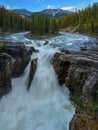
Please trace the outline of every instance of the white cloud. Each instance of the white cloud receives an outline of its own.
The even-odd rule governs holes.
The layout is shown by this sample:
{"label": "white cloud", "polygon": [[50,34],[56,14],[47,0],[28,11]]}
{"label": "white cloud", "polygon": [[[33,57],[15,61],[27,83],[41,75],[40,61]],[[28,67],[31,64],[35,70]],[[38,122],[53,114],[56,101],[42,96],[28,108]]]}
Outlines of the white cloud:
{"label": "white cloud", "polygon": [[45,8],[50,9],[55,9],[57,7],[54,5],[49,5]]}
{"label": "white cloud", "polygon": [[49,5],[48,4],[47,9],[51,9],[52,7],[53,6]]}
{"label": "white cloud", "polygon": [[63,10],[67,10],[71,11],[75,9],[75,7],[71,6],[67,6],[60,8]]}
{"label": "white cloud", "polygon": [[8,4],[6,7],[7,10],[10,10],[10,6]]}

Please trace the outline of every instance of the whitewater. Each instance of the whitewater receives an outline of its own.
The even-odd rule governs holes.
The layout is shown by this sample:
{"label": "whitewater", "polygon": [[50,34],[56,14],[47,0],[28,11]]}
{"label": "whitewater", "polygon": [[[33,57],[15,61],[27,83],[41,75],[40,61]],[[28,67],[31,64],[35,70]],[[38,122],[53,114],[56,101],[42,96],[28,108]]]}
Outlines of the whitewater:
{"label": "whitewater", "polygon": [[[3,97],[0,101],[0,130],[69,130],[69,124],[72,118],[75,113],[75,109],[73,105],[72,105],[70,101],[69,92],[68,88],[64,85],[60,86],[58,82],[57,76],[55,73],[52,63],[54,54],[60,51],[61,46],[64,47],[69,47],[76,42],[74,36],[67,33],[69,39],[69,35],[73,37],[73,43],[69,40],[70,41],[66,41],[66,45],[64,45],[64,42],[66,40],[67,36],[65,36],[65,40],[63,35],[66,35],[66,34],[62,34],[62,36],[59,36],[56,38],[49,39],[49,44],[44,46],[44,40],[31,40],[24,37],[24,33],[17,33],[19,34],[14,34],[9,37],[6,38],[10,40],[15,40],[21,42],[22,42],[27,46],[31,46],[36,47],[34,48],[40,51],[36,53],[34,52],[32,53],[31,60],[35,58],[38,58],[37,63],[37,69],[30,87],[29,92],[27,89],[29,78],[30,65],[30,61],[26,68],[23,75],[21,77],[12,79],[12,91],[8,94],[4,96]],[[87,37],[83,38],[84,37],[80,36],[80,42],[82,38],[84,42],[90,39]],[[54,46],[55,43],[55,48]]]}

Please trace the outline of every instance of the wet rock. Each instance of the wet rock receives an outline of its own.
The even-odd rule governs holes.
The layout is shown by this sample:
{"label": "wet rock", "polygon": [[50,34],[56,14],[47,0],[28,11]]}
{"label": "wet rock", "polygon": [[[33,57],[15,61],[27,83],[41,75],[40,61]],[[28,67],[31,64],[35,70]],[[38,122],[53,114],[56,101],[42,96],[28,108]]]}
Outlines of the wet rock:
{"label": "wet rock", "polygon": [[44,45],[45,45],[49,44],[49,41],[45,41]]}
{"label": "wet rock", "polygon": [[98,88],[97,86],[98,78],[98,55],[97,51],[79,51],[81,52],[67,51],[69,52],[65,54],[60,53],[56,53],[53,60],[53,65],[55,70],[58,77],[59,83],[61,84],[65,83],[69,89],[73,92],[77,91],[82,92],[83,95],[86,96],[91,97],[91,94],[94,98],[96,96],[96,92]]}
{"label": "wet rock", "polygon": [[98,130],[98,112],[94,111],[96,112],[93,114],[90,112],[88,113],[87,107],[90,99],[96,102],[98,101],[98,49],[97,47],[91,50],[77,52],[73,51],[67,51],[67,53],[56,53],[53,60],[53,65],[56,73],[58,77],[59,83],[61,84],[65,83],[67,87],[71,90],[71,93],[73,96],[74,92],[81,93],[80,100],[82,103],[84,108],[85,109],[81,108],[82,110],[81,112],[76,110],[76,113],[71,121],[69,130]]}
{"label": "wet rock", "polygon": [[61,54],[60,53],[56,53],[53,60],[53,64],[56,72],[58,76],[59,83],[62,84],[65,82],[65,79],[68,75],[68,70],[70,66],[70,62],[66,60],[63,60],[61,56],[60,58]]}
{"label": "wet rock", "polygon": [[36,73],[37,63],[37,57],[35,60],[34,58],[31,62],[30,70],[29,75],[29,81],[27,89],[29,90],[30,88],[31,83],[34,77],[35,71]]}
{"label": "wet rock", "polygon": [[14,45],[16,46],[11,46],[9,47],[8,45],[7,52],[7,53],[13,57],[14,57],[15,61],[15,66],[13,74],[13,76],[18,76],[22,74],[26,66],[30,60],[31,52],[32,51],[25,48],[27,47],[20,45]]}
{"label": "wet rock", "polygon": [[5,53],[1,53],[3,54],[0,54],[0,98],[4,95],[11,91],[11,86],[12,74],[14,67],[14,63],[15,61],[12,57]]}
{"label": "wet rock", "polygon": [[34,48],[30,47],[26,47],[24,44],[20,43],[6,43],[6,46],[3,45],[3,49],[1,44],[0,50],[4,52],[4,51],[10,55],[15,59],[15,65],[13,73],[13,76],[16,77],[20,76],[24,71],[25,68],[30,60],[31,55],[34,50],[35,52]]}
{"label": "wet rock", "polygon": [[39,50],[34,48],[35,47],[28,47],[31,51],[32,52],[39,52]]}
{"label": "wet rock", "polygon": [[87,46],[83,47],[80,47],[81,51],[87,51]]}

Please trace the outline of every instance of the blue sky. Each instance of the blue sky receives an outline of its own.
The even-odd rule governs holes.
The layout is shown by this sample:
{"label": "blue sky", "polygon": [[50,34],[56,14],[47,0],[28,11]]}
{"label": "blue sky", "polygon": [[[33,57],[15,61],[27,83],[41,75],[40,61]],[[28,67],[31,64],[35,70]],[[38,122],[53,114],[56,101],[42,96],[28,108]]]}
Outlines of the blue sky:
{"label": "blue sky", "polygon": [[24,8],[31,11],[35,12],[36,11],[40,11],[47,8],[49,9],[50,8],[61,8],[67,10],[75,10],[77,8],[79,9],[87,7],[90,3],[91,6],[94,2],[98,2],[98,0],[0,0],[0,5],[2,5],[8,8],[13,9],[20,8],[18,9],[23,8]]}

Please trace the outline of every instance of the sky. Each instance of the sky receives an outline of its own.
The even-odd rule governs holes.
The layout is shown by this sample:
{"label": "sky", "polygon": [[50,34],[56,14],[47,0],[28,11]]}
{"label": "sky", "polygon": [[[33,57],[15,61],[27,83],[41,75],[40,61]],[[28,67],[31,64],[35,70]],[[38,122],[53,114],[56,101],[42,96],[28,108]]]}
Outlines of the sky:
{"label": "sky", "polygon": [[45,9],[49,9],[60,8],[65,10],[69,10],[74,11],[77,9],[81,9],[87,7],[88,5],[92,5],[94,2],[98,2],[98,0],[0,0],[0,5],[2,5],[6,7],[8,9],[22,9],[20,8],[26,9],[33,12],[37,12]]}

